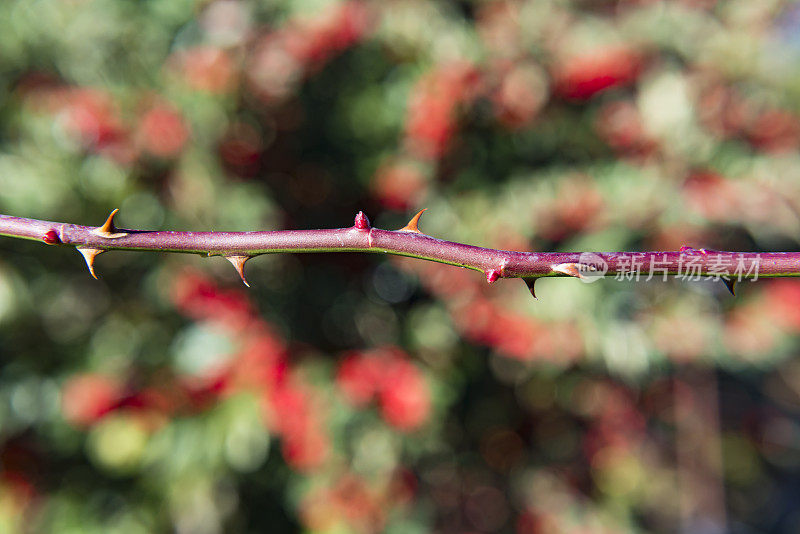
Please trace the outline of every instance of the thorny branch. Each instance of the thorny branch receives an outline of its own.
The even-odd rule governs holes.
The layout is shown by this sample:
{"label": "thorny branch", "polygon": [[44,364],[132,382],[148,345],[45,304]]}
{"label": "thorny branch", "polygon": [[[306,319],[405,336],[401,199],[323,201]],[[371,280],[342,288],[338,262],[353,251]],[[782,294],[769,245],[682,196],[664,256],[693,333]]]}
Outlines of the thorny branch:
{"label": "thorny branch", "polygon": [[735,282],[746,278],[800,276],[800,252],[747,253],[705,250],[683,247],[678,251],[651,252],[573,253],[540,253],[497,250],[442,240],[423,234],[418,227],[423,210],[416,214],[404,228],[393,231],[374,228],[362,211],[357,214],[352,227],[335,229],[232,232],[146,231],[116,228],[113,221],[118,210],[114,210],[102,226],[93,227],[0,215],[0,235],[41,241],[47,244],[73,246],[83,255],[91,275],[96,278],[93,261],[100,254],[110,250],[132,250],[203,254],[209,256],[223,256],[233,264],[245,284],[249,286],[243,271],[246,261],[255,256],[268,253],[359,252],[384,253],[418,258],[481,271],[490,284],[501,278],[522,278],[534,296],[534,283],[539,277],[570,276],[584,279],[600,276],[632,279],[674,276],[708,277],[722,280],[733,294]]}

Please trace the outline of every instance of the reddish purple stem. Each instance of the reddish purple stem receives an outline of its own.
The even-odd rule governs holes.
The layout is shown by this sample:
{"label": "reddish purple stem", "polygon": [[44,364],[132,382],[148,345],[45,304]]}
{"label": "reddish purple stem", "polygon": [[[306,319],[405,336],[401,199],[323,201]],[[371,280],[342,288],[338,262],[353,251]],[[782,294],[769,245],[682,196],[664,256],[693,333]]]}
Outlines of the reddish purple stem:
{"label": "reddish purple stem", "polygon": [[[735,279],[786,276],[800,276],[800,252],[747,253],[699,250],[684,247],[681,251],[653,252],[565,253],[540,253],[497,250],[437,239],[416,231],[416,221],[410,230],[389,231],[370,227],[367,217],[359,212],[353,227],[336,229],[241,232],[203,232],[145,231],[118,229],[105,233],[116,237],[103,237],[100,228],[0,215],[0,235],[74,246],[84,249],[157,251],[250,257],[267,253],[290,252],[378,252],[414,257],[468,268],[484,272],[489,283],[501,278],[536,278],[546,276],[576,276],[582,278],[597,276],[614,276],[631,279],[652,278],[691,274]],[[113,228],[113,221],[107,221],[105,227]]]}

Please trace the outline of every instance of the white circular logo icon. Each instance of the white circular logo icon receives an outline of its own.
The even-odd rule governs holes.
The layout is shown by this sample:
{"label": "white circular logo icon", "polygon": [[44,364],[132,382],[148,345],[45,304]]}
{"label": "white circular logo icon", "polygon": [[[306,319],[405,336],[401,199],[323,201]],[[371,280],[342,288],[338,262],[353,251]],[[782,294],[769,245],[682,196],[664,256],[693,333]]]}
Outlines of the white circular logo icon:
{"label": "white circular logo icon", "polygon": [[608,270],[608,264],[602,257],[595,253],[589,252],[585,252],[580,254],[578,267],[580,274],[580,279],[585,283],[592,283],[605,276]]}

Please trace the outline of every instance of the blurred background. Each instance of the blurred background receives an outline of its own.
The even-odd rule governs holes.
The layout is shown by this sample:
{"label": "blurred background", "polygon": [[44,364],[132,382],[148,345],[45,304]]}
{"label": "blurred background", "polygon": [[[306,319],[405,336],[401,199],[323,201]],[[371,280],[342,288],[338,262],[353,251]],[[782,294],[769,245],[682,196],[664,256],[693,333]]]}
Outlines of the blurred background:
{"label": "blurred background", "polygon": [[[99,257],[94,281],[75,249],[1,238],[0,248],[0,531],[11,533],[499,532],[552,533],[682,532],[705,533],[800,532],[800,284],[789,279],[740,284],[736,299],[719,283],[542,280],[535,301],[520,281],[505,279],[490,287],[479,273],[416,260],[349,254],[260,256],[247,264],[249,291],[224,259],[118,251]],[[742,251],[800,251],[800,4],[781,0],[338,1],[332,0],[6,0],[0,3],[0,213],[98,226],[115,207],[120,228],[206,230],[346,228],[361,209],[381,228],[398,228],[424,206],[423,231],[435,237],[502,249],[541,251],[675,250],[683,245]]]}

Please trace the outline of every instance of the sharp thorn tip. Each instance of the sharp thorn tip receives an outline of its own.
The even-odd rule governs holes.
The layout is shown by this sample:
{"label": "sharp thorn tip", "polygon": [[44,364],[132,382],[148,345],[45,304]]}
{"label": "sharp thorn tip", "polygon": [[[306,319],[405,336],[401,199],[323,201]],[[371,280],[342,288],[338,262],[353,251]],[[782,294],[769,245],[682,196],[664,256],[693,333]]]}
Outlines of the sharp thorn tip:
{"label": "sharp thorn tip", "polygon": [[534,286],[535,282],[539,278],[535,277],[533,278],[522,278],[523,281],[526,285],[531,295],[536,299],[538,298],[535,293]]}
{"label": "sharp thorn tip", "polygon": [[409,221],[407,225],[399,230],[397,231],[407,232],[422,233],[418,227],[419,221],[423,213],[428,208],[423,208]]}
{"label": "sharp thorn tip", "polygon": [[233,265],[240,277],[245,286],[250,287],[250,285],[246,279],[243,269],[246,262],[252,256],[240,255],[233,255],[224,257]]}
{"label": "sharp thorn tip", "polygon": [[118,232],[114,224],[114,218],[120,209],[114,209],[103,224],[103,225],[92,230],[92,233],[101,237],[112,239],[126,236],[127,233]]}
{"label": "sharp thorn tip", "polygon": [[731,295],[735,296],[735,290],[736,280],[733,278],[723,278],[723,281],[726,287],[731,294]]}
{"label": "sharp thorn tip", "polygon": [[84,258],[89,271],[92,277],[97,280],[98,278],[94,270],[94,261],[97,256],[106,251],[101,249],[87,248],[77,248],[78,252],[80,252]]}

